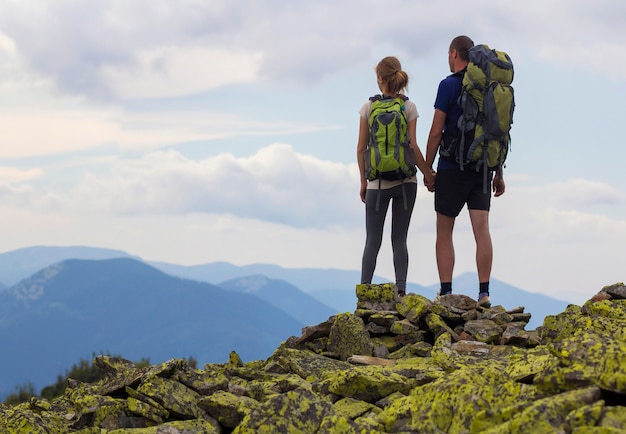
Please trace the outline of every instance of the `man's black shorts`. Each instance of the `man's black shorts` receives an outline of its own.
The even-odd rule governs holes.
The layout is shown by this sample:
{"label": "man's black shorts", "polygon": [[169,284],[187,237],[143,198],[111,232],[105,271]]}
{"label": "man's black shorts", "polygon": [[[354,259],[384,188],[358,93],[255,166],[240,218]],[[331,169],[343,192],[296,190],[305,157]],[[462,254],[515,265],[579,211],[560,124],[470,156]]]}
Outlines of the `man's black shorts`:
{"label": "man's black shorts", "polygon": [[483,180],[484,174],[482,170],[477,171],[473,168],[467,168],[462,171],[459,169],[447,169],[439,170],[436,175],[435,186],[435,211],[449,217],[457,217],[466,203],[469,210],[484,210],[489,211],[490,207],[491,193],[491,173],[487,180],[488,184],[487,193],[484,193],[483,184]]}

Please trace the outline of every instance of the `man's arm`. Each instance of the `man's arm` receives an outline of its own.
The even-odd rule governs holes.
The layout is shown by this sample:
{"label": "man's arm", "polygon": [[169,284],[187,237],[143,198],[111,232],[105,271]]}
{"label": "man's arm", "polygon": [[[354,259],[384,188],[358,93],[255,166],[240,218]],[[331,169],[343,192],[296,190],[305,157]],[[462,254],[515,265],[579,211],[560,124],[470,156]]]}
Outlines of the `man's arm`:
{"label": "man's arm", "polygon": [[426,162],[430,168],[432,168],[442,136],[443,131],[446,118],[446,113],[439,109],[435,109],[433,117],[433,120],[428,138],[426,150]]}
{"label": "man's arm", "polygon": [[500,166],[496,169],[494,178],[492,182],[492,188],[494,192],[494,197],[501,196],[505,191],[505,184],[503,176],[503,168],[504,167]]}

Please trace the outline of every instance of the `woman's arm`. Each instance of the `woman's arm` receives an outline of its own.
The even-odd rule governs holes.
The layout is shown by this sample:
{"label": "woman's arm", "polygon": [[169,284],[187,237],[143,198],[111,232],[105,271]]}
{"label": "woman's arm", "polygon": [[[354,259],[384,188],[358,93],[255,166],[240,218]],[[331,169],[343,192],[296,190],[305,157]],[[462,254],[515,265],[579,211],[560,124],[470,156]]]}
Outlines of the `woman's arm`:
{"label": "woman's arm", "polygon": [[368,142],[369,138],[369,128],[368,121],[360,116],[359,133],[357,145],[357,161],[359,169],[361,185],[360,186],[360,196],[363,203],[365,203],[365,196],[367,185],[367,180],[365,176],[365,156],[364,154],[367,147]]}

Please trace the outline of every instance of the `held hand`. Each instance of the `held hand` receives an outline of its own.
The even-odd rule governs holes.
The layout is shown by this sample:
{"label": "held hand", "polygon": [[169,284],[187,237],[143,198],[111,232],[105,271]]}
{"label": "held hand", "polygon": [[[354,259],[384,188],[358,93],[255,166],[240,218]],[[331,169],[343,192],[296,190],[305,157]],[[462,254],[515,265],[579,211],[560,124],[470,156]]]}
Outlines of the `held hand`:
{"label": "held hand", "polygon": [[434,192],[435,186],[436,172],[432,170],[431,171],[424,174],[424,184],[430,192]]}
{"label": "held hand", "polygon": [[495,178],[494,176],[492,188],[494,193],[494,197],[497,197],[502,195],[505,191],[505,183],[503,178],[496,176]]}

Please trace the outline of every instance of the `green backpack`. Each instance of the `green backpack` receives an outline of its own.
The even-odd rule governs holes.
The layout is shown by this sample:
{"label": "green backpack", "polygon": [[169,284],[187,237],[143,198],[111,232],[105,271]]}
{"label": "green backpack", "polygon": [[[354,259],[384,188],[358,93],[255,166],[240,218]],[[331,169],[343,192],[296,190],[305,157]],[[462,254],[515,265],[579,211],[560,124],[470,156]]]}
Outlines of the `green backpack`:
{"label": "green backpack", "polygon": [[405,97],[390,98],[379,95],[369,98],[372,102],[369,119],[369,138],[368,145],[365,151],[365,174],[368,180],[382,179],[389,180],[401,180],[416,175],[416,166],[415,157],[410,145],[405,109],[405,101],[409,98]]}
{"label": "green backpack", "polygon": [[[463,113],[458,122],[459,129],[461,133],[457,151],[457,157],[462,171],[465,165],[475,166],[477,170],[484,169],[486,182],[488,172],[504,165],[510,148],[510,132],[515,104],[514,99],[514,91],[511,85],[514,73],[513,65],[507,53],[491,49],[485,44],[472,47],[469,51],[469,62],[462,83],[462,90],[458,101]],[[466,133],[473,131],[473,141],[468,143]]]}

